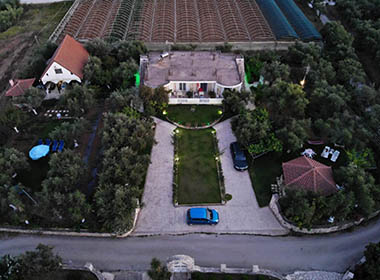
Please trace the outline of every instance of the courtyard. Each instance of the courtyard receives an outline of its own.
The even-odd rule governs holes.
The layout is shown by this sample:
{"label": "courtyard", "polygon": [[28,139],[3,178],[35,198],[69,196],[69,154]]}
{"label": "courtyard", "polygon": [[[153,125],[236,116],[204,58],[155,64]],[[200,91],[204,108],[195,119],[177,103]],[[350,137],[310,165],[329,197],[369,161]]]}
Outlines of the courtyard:
{"label": "courtyard", "polygon": [[231,233],[277,235],[286,235],[287,231],[278,222],[268,207],[259,208],[251,183],[248,172],[239,172],[234,170],[228,144],[236,140],[231,129],[230,120],[222,122],[214,126],[216,133],[225,183],[226,193],[232,194],[232,199],[224,205],[217,204],[209,205],[220,213],[220,223],[214,227],[195,225],[189,227],[186,223],[186,211],[189,207],[173,205],[172,192],[174,153],[174,147],[172,143],[172,133],[176,126],[164,121],[155,118],[156,125],[155,139],[157,144],[153,146],[151,157],[151,163],[148,169],[144,192],[142,200],[144,205],[140,213],[133,235],[138,236],[149,235],[194,233],[198,232],[211,233]]}

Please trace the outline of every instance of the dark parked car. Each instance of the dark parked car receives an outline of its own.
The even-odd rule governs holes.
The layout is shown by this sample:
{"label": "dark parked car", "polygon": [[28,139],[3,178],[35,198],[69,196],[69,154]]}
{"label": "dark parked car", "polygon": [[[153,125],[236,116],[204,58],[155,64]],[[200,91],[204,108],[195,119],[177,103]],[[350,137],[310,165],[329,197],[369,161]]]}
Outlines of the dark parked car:
{"label": "dark parked car", "polygon": [[217,211],[213,209],[207,208],[189,208],[187,212],[187,224],[205,224],[216,225],[219,221],[219,215]]}
{"label": "dark parked car", "polygon": [[243,150],[238,142],[234,142],[230,144],[230,148],[232,156],[234,167],[236,170],[243,171],[247,169],[248,169],[248,163],[245,155]]}

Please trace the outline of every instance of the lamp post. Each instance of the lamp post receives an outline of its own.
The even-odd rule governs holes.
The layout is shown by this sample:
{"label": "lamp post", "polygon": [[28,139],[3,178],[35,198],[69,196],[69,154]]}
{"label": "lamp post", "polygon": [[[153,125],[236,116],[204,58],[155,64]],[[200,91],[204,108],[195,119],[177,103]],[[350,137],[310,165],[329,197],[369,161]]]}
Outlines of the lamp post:
{"label": "lamp post", "polygon": [[301,87],[304,88],[305,83],[306,81],[306,77],[310,70],[310,65],[307,65],[304,77],[303,78],[300,82]]}

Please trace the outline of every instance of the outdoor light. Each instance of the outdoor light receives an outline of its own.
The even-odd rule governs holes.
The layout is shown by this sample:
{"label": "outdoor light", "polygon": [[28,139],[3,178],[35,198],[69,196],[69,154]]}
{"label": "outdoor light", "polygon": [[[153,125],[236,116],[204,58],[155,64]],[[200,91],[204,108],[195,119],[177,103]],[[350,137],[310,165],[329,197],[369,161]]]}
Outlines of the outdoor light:
{"label": "outdoor light", "polygon": [[214,134],[215,134],[215,130],[212,130],[211,133]]}
{"label": "outdoor light", "polygon": [[167,111],[165,109],[163,112],[163,115],[167,115]]}
{"label": "outdoor light", "polygon": [[218,157],[216,155],[215,160],[218,161]]}
{"label": "outdoor light", "polygon": [[300,84],[303,88],[305,84],[305,79],[304,79],[300,81]]}
{"label": "outdoor light", "polygon": [[179,157],[177,157],[179,156],[175,157],[175,161],[179,161]]}
{"label": "outdoor light", "polygon": [[179,129],[177,129],[176,128],[175,133],[179,133]]}
{"label": "outdoor light", "polygon": [[222,110],[218,110],[218,114],[221,115],[222,115],[223,111],[222,113]]}

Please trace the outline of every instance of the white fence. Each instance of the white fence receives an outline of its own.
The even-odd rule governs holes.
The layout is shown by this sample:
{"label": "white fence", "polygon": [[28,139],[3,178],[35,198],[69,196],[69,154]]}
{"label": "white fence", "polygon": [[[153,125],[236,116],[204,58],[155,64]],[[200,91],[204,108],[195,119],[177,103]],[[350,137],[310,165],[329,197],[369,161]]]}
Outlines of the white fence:
{"label": "white fence", "polygon": [[222,103],[223,98],[169,98],[169,104],[171,105],[180,104],[199,105],[203,105],[201,104],[208,105],[221,105]]}

